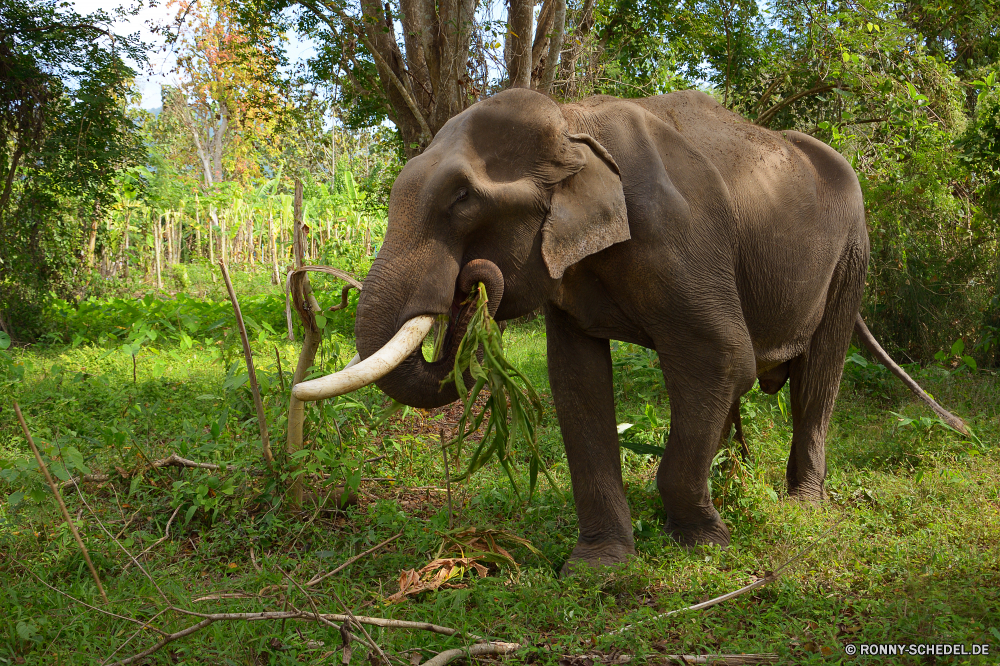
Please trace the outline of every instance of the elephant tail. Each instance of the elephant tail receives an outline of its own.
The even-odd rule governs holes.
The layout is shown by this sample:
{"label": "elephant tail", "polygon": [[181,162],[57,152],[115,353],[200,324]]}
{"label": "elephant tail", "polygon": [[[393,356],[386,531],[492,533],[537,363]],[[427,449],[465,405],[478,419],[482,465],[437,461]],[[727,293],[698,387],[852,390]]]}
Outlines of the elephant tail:
{"label": "elephant tail", "polygon": [[856,318],[854,330],[865,347],[880,363],[884,365],[916,395],[923,401],[947,424],[964,435],[969,435],[968,429],[963,421],[943,408],[928,394],[897,364],[893,361],[872,335],[859,313]]}

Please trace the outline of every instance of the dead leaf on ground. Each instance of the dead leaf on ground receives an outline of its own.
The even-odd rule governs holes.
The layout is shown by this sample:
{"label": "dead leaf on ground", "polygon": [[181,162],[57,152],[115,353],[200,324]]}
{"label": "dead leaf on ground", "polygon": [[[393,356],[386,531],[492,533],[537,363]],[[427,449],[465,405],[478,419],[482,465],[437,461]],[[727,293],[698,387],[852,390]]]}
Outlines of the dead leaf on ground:
{"label": "dead leaf on ground", "polygon": [[386,599],[387,603],[396,603],[402,601],[408,596],[416,595],[422,592],[435,590],[448,584],[452,579],[461,579],[467,571],[475,570],[482,578],[488,574],[488,569],[474,558],[437,558],[418,571],[406,570],[400,573],[399,584],[400,590]]}
{"label": "dead leaf on ground", "polygon": [[386,598],[387,603],[397,603],[410,596],[444,587],[458,587],[457,581],[468,572],[476,571],[481,578],[489,574],[488,565],[509,567],[519,571],[519,565],[506,547],[524,546],[533,553],[544,558],[543,554],[528,541],[522,537],[500,530],[471,527],[441,533],[442,540],[434,559],[419,571],[411,569],[400,572],[398,592]]}

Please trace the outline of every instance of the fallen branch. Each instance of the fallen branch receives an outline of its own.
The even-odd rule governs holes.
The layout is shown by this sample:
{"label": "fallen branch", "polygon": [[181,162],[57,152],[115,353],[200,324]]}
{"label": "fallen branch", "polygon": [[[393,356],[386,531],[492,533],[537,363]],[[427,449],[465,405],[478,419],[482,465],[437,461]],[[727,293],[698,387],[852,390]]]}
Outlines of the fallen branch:
{"label": "fallen branch", "polygon": [[381,548],[402,536],[402,531],[394,536],[387,539],[366,551],[349,559],[345,562],[326,574],[315,576],[304,585],[310,587],[339,572],[352,564],[361,558]]}
{"label": "fallen branch", "polygon": [[[175,467],[215,470],[221,469],[220,465],[209,463],[203,463],[180,457],[175,454],[172,454],[166,458],[150,462],[150,468]],[[110,480],[109,474],[98,473],[96,474],[86,474],[79,477],[72,478],[58,485],[62,488],[79,483],[92,482],[102,482]]]}
{"label": "fallen branch", "polygon": [[[165,528],[164,536],[159,539],[138,554],[134,559],[137,560],[158,545],[169,538],[169,532],[171,524],[180,510],[180,506],[178,506],[172,514]],[[123,568],[122,572],[124,573],[132,563],[130,560]]]}
{"label": "fallen branch", "polygon": [[814,542],[800,551],[781,565],[774,571],[744,587],[737,590],[694,605],[666,612],[607,633],[604,635],[614,635],[623,633],[641,624],[657,620],[676,614],[689,611],[702,610],[737,597],[770,583],[777,579],[783,570],[806,555],[814,548],[847,517],[843,516],[839,519],[829,528],[816,538]]}
{"label": "fallen branch", "polygon": [[[778,659],[778,655],[774,653],[718,654],[697,655],[665,654],[658,657],[666,662],[677,662],[683,664],[708,664],[718,666],[737,666],[776,663]],[[591,662],[598,664],[619,665],[632,663],[636,660],[633,655],[625,654],[612,655],[600,653],[586,653],[584,654],[565,654],[559,663],[571,666]]]}
{"label": "fallen branch", "polygon": [[142,652],[115,663],[118,666],[123,666],[140,660],[154,653],[169,643],[196,632],[201,629],[213,623],[215,619],[205,619],[198,623],[178,632],[173,633],[166,636],[154,646]]}
{"label": "fallen branch", "polygon": [[46,480],[57,500],[60,510],[80,549],[105,604],[109,603],[108,599],[96,569],[93,564],[86,546],[83,542],[75,525],[70,516],[57,486],[44,462],[40,453],[31,436],[17,401],[13,403],[14,409],[19,423],[40,468],[43,472]]}
{"label": "fallen branch", "polygon": [[143,574],[157,590],[165,602],[169,606],[171,602],[152,576],[142,566],[122,543],[108,530],[92,507],[87,501],[78,485],[74,485],[80,500],[87,509],[98,526],[126,556],[130,558],[131,562],[135,564]]}
{"label": "fallen branch", "polygon": [[519,649],[523,646],[518,643],[508,643],[496,641],[496,642],[474,644],[466,648],[458,648],[444,651],[422,663],[420,666],[444,666],[457,659],[467,656],[506,655]]}
{"label": "fallen branch", "polygon": [[[423,629],[449,636],[465,637],[471,640],[483,640],[478,637],[464,634],[457,630],[428,623],[413,622],[337,614],[311,612],[300,610],[227,613],[201,613],[171,606],[167,610],[198,618],[198,622],[177,632],[163,635],[160,641],[150,648],[116,663],[121,666],[138,661],[152,654],[171,642],[190,635],[215,622],[224,621],[245,621],[249,622],[297,620],[318,622],[328,626],[338,622],[348,624],[354,623],[358,626],[365,624],[390,628]],[[427,665],[447,654],[448,659],[436,663],[445,664],[465,654],[477,655],[496,654],[504,654],[519,648],[521,644],[495,642],[493,643],[477,643],[468,649],[450,650],[427,661]]]}
{"label": "fallen branch", "polygon": [[22,565],[22,570],[32,576],[42,584],[51,590],[84,607],[105,615],[137,624],[142,628],[147,628],[166,636],[166,632],[152,625],[151,622],[156,616],[147,621],[145,621],[121,615],[105,610],[87,603],[49,584],[34,572]]}
{"label": "fallen branch", "polygon": [[85,474],[78,477],[72,478],[59,484],[59,489],[74,485],[74,483],[96,482],[95,483],[108,481],[111,477],[106,474],[98,473],[96,474]]}
{"label": "fallen branch", "polygon": [[686,664],[709,664],[719,666],[740,666],[744,665],[777,663],[779,655],[772,653],[763,653],[761,654],[729,654],[707,655],[664,655],[664,659]]}
{"label": "fallen branch", "polygon": [[[465,633],[459,630],[430,623],[375,617],[328,613],[318,613],[322,618],[328,621],[338,623],[353,623],[391,629],[409,629],[426,631],[450,637],[463,638],[474,641],[486,640],[477,635]],[[177,612],[203,618],[212,618],[216,620],[236,620],[255,621],[261,619],[285,620],[290,619],[303,619],[297,614],[303,611],[282,611],[271,613],[263,613],[268,617],[261,617],[262,612],[207,614],[176,608]],[[242,593],[224,593],[197,598],[193,602],[222,599],[239,599],[256,598],[257,595]]]}
{"label": "fallen branch", "polygon": [[349,618],[348,626],[354,625],[360,629],[370,647],[372,647],[378,654],[382,662],[386,666],[390,666],[390,661],[379,645],[373,640],[365,628],[357,619],[349,607],[345,604],[336,591],[331,588],[330,591],[337,602],[346,613]]}
{"label": "fallen branch", "polygon": [[[107,657],[103,659],[100,666],[104,666],[109,661],[120,651],[141,633],[144,627],[140,627],[133,632],[125,642],[120,645]],[[153,616],[150,621],[157,619],[161,615],[170,609],[163,609]]]}

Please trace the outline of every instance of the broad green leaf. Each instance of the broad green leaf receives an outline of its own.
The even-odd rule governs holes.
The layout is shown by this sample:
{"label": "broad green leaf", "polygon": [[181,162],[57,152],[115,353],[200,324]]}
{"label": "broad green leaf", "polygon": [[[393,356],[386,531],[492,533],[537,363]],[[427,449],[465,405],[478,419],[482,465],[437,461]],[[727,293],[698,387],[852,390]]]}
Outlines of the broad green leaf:
{"label": "broad green leaf", "polygon": [[961,355],[964,350],[964,343],[963,339],[959,338],[952,346],[951,351],[951,356],[957,356]]}
{"label": "broad green leaf", "polygon": [[869,365],[866,359],[859,355],[860,354],[855,353],[848,357],[848,361],[852,362],[862,367],[866,367]]}
{"label": "broad green leaf", "polygon": [[644,443],[629,441],[621,441],[620,443],[621,447],[628,449],[636,453],[658,456],[662,456],[664,452],[664,447],[656,446]]}

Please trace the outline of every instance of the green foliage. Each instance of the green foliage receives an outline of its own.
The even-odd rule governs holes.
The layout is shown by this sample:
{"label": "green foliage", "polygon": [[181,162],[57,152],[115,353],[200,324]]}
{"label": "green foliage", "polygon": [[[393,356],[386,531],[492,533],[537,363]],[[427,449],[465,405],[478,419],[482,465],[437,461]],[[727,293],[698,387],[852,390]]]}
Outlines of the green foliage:
{"label": "green foliage", "polygon": [[39,2],[7,2],[0,18],[0,166],[0,310],[19,327],[15,334],[29,338],[42,332],[36,315],[51,288],[66,294],[79,280],[78,272],[86,263],[91,219],[112,203],[115,172],[138,161],[142,153],[133,114],[127,110],[134,73],[125,63],[125,56],[144,63],[144,55],[134,38],[110,38],[107,27],[112,17],[103,9],[85,17],[51,0]]}
{"label": "green foliage", "polygon": [[[464,408],[455,436],[447,445],[455,448],[453,456],[459,460],[465,439],[487,422],[481,439],[470,457],[466,471],[457,478],[468,479],[495,456],[505,472],[515,493],[520,497],[512,465],[514,450],[512,445],[520,439],[529,450],[529,498],[534,494],[540,468],[553,489],[558,489],[542,459],[538,446],[536,431],[543,411],[539,395],[526,376],[505,358],[501,342],[501,331],[488,312],[485,286],[481,282],[469,298],[475,309],[455,356],[454,368],[441,384],[453,382],[464,404]],[[484,389],[488,390],[485,405],[478,414],[473,414],[474,406]],[[465,386],[464,375],[467,371],[475,383],[471,389]],[[481,348],[483,356],[482,362],[476,357]]]}
{"label": "green foliage", "polygon": [[[508,539],[502,566],[393,606],[393,618],[440,624],[509,640],[534,636],[524,659],[618,651],[638,655],[777,652],[782,663],[824,663],[850,643],[905,642],[920,634],[930,642],[988,643],[999,624],[997,588],[997,513],[987,509],[1000,500],[996,377],[984,372],[942,374],[935,370],[920,380],[945,404],[967,404],[966,418],[981,431],[982,446],[938,426],[905,390],[875,402],[864,388],[846,381],[830,423],[828,504],[812,508],[782,499],[791,429],[775,397],[752,391],[744,401],[744,422],[754,462],[745,464],[728,443],[711,465],[712,496],[734,536],[730,549],[679,549],[662,533],[662,509],[654,483],[659,457],[622,451],[622,471],[635,529],[638,557],[622,566],[557,577],[578,536],[573,504],[542,483],[529,504],[517,498],[501,465],[485,465],[462,486],[452,485],[454,529],[449,530],[438,427],[457,412],[408,410],[376,428],[373,422],[386,400],[374,388],[314,405],[307,412],[304,477],[320,499],[338,483],[359,483],[360,506],[334,511],[290,510],[281,502],[285,482],[268,473],[260,458],[255,419],[237,352],[227,365],[196,344],[187,349],[165,328],[139,352],[138,383],[132,384],[132,356],[82,344],[8,348],[26,374],[17,394],[47,463],[67,473],[107,473],[109,480],[80,487],[91,510],[70,487],[62,494],[98,569],[117,615],[148,620],[164,607],[148,573],[172,603],[238,591],[275,590],[275,595],[197,601],[198,612],[250,612],[311,607],[286,574],[300,584],[401,532],[399,539],[306,591],[321,612],[342,612],[333,591],[352,609],[378,602],[397,590],[400,572],[425,566],[448,538],[443,554],[489,554],[471,540],[477,534],[516,534],[538,550]],[[60,592],[98,607],[100,596],[12,418],[0,420],[0,577],[0,662],[87,664],[122,647],[137,625],[78,605]],[[214,625],[174,642],[165,658],[222,663],[307,661],[340,647],[338,634],[316,624],[258,621]],[[612,351],[619,421],[634,423],[632,441],[659,441],[669,426],[669,404],[653,387],[652,357],[624,343]],[[556,483],[568,488],[569,475],[548,393],[544,328],[537,322],[507,326],[504,353],[535,385],[544,410],[535,431],[541,454]],[[281,440],[293,346],[270,337],[264,347],[254,344],[272,442]],[[741,588],[812,543],[816,547],[777,581],[706,614],[657,615]],[[436,653],[463,645],[460,639],[420,632],[369,629],[381,648],[398,656],[417,648]],[[351,341],[330,337],[325,341],[314,372],[340,367],[353,352]],[[169,453],[222,466],[217,470],[148,466]],[[123,658],[154,645],[159,636],[143,632],[116,653]],[[155,619],[161,629],[177,632],[195,621],[165,614]],[[132,556],[148,548],[141,572],[97,524],[98,519]],[[286,391],[281,391],[271,344],[277,344],[285,366]],[[40,502],[25,494],[15,507],[4,498],[38,487]],[[172,352],[180,356],[153,373],[152,365]],[[366,664],[364,650],[353,651],[351,664]],[[915,421],[903,426],[890,410]],[[840,519],[832,535],[817,538]],[[630,624],[626,635],[608,634]]]}

